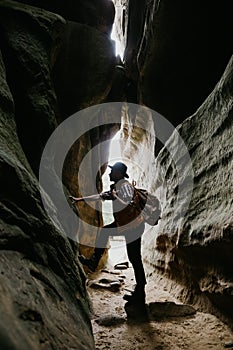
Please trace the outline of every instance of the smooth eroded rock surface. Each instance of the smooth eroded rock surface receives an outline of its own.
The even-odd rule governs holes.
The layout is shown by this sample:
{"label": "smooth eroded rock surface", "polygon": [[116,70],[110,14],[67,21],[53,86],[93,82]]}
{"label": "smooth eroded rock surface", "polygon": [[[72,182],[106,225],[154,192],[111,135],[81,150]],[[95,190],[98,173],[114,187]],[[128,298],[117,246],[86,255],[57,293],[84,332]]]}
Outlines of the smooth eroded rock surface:
{"label": "smooth eroded rock surface", "polygon": [[[196,113],[185,121],[178,127],[178,131],[185,144],[180,143],[177,132],[173,134],[157,158],[157,174],[155,180],[155,185],[160,191],[160,198],[162,206],[162,217],[157,227],[148,231],[144,238],[144,253],[150,266],[165,272],[186,285],[190,293],[190,298],[194,301],[201,295],[230,316],[233,309],[232,269],[233,223],[233,194],[232,190],[233,150],[232,136],[233,128],[232,108],[233,104],[232,95],[233,83],[232,79],[233,63],[231,59],[222,78],[214,90]],[[185,153],[185,146],[189,153]]]}
{"label": "smooth eroded rock surface", "polygon": [[[2,349],[64,349],[64,343],[66,348],[93,349],[94,345],[89,313],[89,299],[86,291],[84,273],[76,259],[76,254],[65,234],[53,225],[45,213],[40,196],[38,180],[31,167],[38,168],[39,159],[35,156],[41,152],[41,148],[49,134],[56,124],[54,106],[55,97],[50,74],[50,65],[53,61],[54,40],[59,37],[58,31],[62,28],[63,22],[59,16],[38,9],[26,7],[11,1],[1,1],[1,31],[0,82],[0,177],[2,185],[0,199],[0,275],[1,303],[0,340]],[[82,337],[79,336],[82,328]],[[42,133],[46,130],[47,134]]]}

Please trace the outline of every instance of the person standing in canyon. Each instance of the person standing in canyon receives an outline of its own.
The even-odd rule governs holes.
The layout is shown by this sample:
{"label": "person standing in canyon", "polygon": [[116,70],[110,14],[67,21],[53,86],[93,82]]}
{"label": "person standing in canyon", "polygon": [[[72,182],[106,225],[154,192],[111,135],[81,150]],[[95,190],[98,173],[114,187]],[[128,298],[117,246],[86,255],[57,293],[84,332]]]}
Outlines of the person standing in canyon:
{"label": "person standing in canyon", "polygon": [[123,297],[126,301],[133,303],[145,303],[145,291],[146,279],[141,254],[141,237],[145,228],[145,223],[143,218],[139,211],[134,208],[136,208],[135,197],[135,191],[133,185],[128,180],[127,167],[123,162],[118,162],[111,166],[109,164],[111,171],[109,175],[110,179],[113,183],[110,187],[110,190],[100,194],[96,194],[86,197],[77,198],[72,196],[69,196],[73,203],[84,201],[111,200],[113,204],[113,213],[114,221],[100,229],[96,238],[95,247],[93,255],[89,258],[84,257],[83,255],[79,256],[79,259],[82,264],[86,266],[93,272],[97,269],[100,260],[106,248],[109,236],[124,235],[126,240],[127,253],[129,260],[132,265],[134,272],[136,284],[134,291],[130,294]]}

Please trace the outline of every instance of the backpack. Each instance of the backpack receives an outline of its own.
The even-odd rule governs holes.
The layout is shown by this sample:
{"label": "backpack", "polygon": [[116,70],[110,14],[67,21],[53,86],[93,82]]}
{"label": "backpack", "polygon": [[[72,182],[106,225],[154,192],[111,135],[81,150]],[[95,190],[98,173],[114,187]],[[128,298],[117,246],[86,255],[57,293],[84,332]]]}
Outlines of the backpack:
{"label": "backpack", "polygon": [[161,210],[160,203],[157,197],[146,190],[144,189],[140,189],[135,187],[136,183],[134,181],[132,184],[134,188],[135,192],[134,201],[135,205],[140,212],[144,219],[146,223],[147,223],[152,226],[156,225],[157,224],[159,219],[160,219]]}

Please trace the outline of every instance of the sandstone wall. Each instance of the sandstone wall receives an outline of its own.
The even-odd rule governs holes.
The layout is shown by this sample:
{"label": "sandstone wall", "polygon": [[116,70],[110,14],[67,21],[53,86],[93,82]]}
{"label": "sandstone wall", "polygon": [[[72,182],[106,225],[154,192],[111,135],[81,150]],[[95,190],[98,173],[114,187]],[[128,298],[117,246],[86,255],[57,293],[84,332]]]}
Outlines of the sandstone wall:
{"label": "sandstone wall", "polygon": [[231,38],[232,34],[230,2],[225,0],[220,5],[218,1],[193,1],[177,0],[173,1],[165,0],[146,0],[138,2],[131,0],[129,4],[129,22],[127,44],[125,56],[125,62],[127,73],[131,78],[137,82],[137,99],[140,104],[144,104],[160,113],[170,120],[174,125],[178,125],[186,118],[195,112],[198,107],[202,104],[221,77],[232,54]]}
{"label": "sandstone wall", "polygon": [[[38,174],[41,155],[47,140],[59,123],[72,112],[76,111],[87,103],[99,103],[104,99],[111,87],[111,79],[114,69],[113,45],[108,35],[113,20],[112,9],[105,26],[97,21],[97,10],[93,8],[92,27],[83,19],[81,23],[68,22],[59,15],[48,11],[64,13],[53,8],[41,9],[42,2],[23,1],[28,4],[5,0],[0,2],[0,34],[1,38],[0,73],[1,86],[0,91],[0,136],[1,142],[0,155],[1,181],[0,208],[1,212],[0,229],[0,250],[1,270],[0,279],[1,301],[0,340],[1,348],[27,349],[50,348],[62,349],[66,348],[93,349],[94,344],[90,319],[90,303],[85,286],[85,274],[77,259],[77,245],[68,239],[65,232],[52,224],[44,210],[39,191]],[[65,53],[64,47],[68,48],[66,52],[66,61],[62,66],[74,79],[77,97],[70,101],[67,96],[71,90],[64,89],[64,96],[59,96],[59,84],[62,80],[62,70],[60,77],[56,74],[57,82],[53,79],[57,65],[62,56],[58,53]],[[97,129],[92,135],[77,141],[84,151],[76,156],[76,162],[80,162],[81,157],[96,143],[99,138],[111,138],[111,130],[101,132]],[[64,175],[65,191],[71,190],[73,195],[78,195],[78,185],[71,179],[78,165],[74,163],[74,169]],[[72,44],[67,37],[67,32],[71,32],[74,27],[77,42],[73,51],[69,49]],[[92,221],[101,220],[99,214],[93,210]],[[88,93],[87,88],[99,84],[99,88]],[[88,72],[89,65],[90,79],[84,84],[86,77],[82,72]],[[101,188],[100,172],[97,176],[97,188]],[[98,52],[89,50],[95,41]],[[77,96],[80,90],[84,91],[83,100]],[[76,57],[84,61],[76,66]],[[107,159],[107,147],[102,159]],[[73,21],[78,18],[66,15]],[[53,182],[57,181],[56,173],[54,173]],[[71,167],[68,156],[66,165]],[[54,213],[58,210],[51,203]],[[79,55],[75,54],[80,47]],[[27,4],[38,5],[33,7]]]}
{"label": "sandstone wall", "polygon": [[[163,272],[185,286],[180,296],[183,292],[183,298],[188,298],[189,302],[198,303],[202,300],[202,307],[205,308],[211,304],[230,318],[233,311],[232,247],[233,243],[233,201],[232,182],[233,160],[233,150],[232,137],[233,127],[232,108],[233,104],[232,95],[233,82],[232,80],[233,60],[231,59],[220,81],[212,92],[195,114],[185,120],[177,129],[185,143],[190,155],[192,168],[187,174],[187,163],[182,146],[177,140],[176,131],[171,137],[160,153],[156,161],[157,172],[154,185],[161,190],[162,218],[157,227],[148,231],[144,238],[144,252],[147,263],[153,269]],[[190,204],[185,201],[191,196]]]}
{"label": "sandstone wall", "polygon": [[[0,78],[1,82],[0,95],[0,176],[2,185],[0,199],[1,219],[0,223],[1,299],[0,341],[5,348],[32,349],[40,347],[62,349],[66,343],[68,348],[90,349],[94,347],[89,314],[89,301],[85,287],[85,275],[77,260],[77,245],[66,237],[66,232],[54,227],[45,214],[39,193],[38,174],[41,155],[47,140],[57,126],[72,114],[88,106],[108,101],[124,100],[143,103],[162,113],[176,125],[193,113],[206,98],[220,77],[229,57],[229,41],[231,37],[226,2],[218,6],[209,2],[205,3],[204,12],[200,13],[199,3],[192,1],[191,13],[183,1],[143,1],[138,8],[136,2],[130,1],[127,10],[128,29],[125,67],[115,67],[114,44],[109,37],[115,11],[110,1],[57,1],[34,0],[17,1],[3,0],[0,4],[0,31],[1,43]],[[232,60],[221,81],[200,108],[179,127],[179,131],[188,148],[194,172],[194,186],[190,205],[183,219],[181,203],[186,199],[188,190],[184,178],[187,173],[174,134],[167,143],[175,152],[181,178],[177,177],[177,168],[166,149],[162,150],[155,164],[154,154],[156,128],[149,113],[124,109],[122,119],[122,145],[124,157],[130,162],[129,173],[137,177],[138,185],[159,190],[163,211],[162,219],[157,227],[146,232],[144,242],[144,252],[148,273],[161,272],[180,285],[179,294],[182,298],[209,308],[213,305],[224,315],[232,313],[232,152]],[[102,188],[101,177],[108,159],[108,143],[103,148],[98,144],[112,137],[120,125],[109,125],[93,129],[90,124],[90,131],[79,138],[71,148],[65,161],[63,175],[64,192],[79,196],[81,184],[89,194]],[[81,160],[95,146],[95,161],[100,164],[98,173],[93,171],[92,158],[80,185],[77,176]],[[94,209],[82,204],[78,212],[95,227],[102,225],[102,216]],[[88,242],[89,238],[84,226],[75,226],[73,236],[82,234]],[[50,180],[57,186],[56,170]],[[55,215],[59,209],[50,204]],[[181,204],[176,199],[179,188]],[[150,130],[148,134],[141,132],[145,127]],[[216,36],[219,48],[216,53]],[[84,247],[88,255],[92,252]],[[180,178],[182,187],[177,186]],[[133,127],[136,120],[139,127]]]}

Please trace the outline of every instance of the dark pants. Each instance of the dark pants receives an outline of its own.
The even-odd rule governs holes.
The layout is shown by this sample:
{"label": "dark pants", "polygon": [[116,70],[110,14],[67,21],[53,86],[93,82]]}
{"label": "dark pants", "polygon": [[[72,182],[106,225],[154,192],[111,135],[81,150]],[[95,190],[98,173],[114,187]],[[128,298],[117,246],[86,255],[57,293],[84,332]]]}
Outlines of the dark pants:
{"label": "dark pants", "polygon": [[136,283],[138,288],[145,286],[146,282],[145,274],[142,262],[141,251],[141,237],[144,231],[145,225],[144,223],[141,224],[136,228],[131,229],[124,232],[119,233],[115,222],[105,226],[100,230],[98,235],[96,239],[96,249],[103,249],[106,247],[108,240],[110,236],[125,236],[126,241],[126,245],[128,258],[133,267],[135,276]]}

